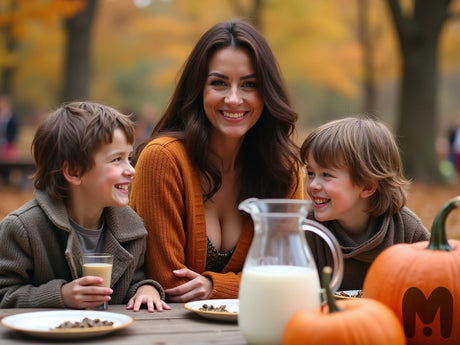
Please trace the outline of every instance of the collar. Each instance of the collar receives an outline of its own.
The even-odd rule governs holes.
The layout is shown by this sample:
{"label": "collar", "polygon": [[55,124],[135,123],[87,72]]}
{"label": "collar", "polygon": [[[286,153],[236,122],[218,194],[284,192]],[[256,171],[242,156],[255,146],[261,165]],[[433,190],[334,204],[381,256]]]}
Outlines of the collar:
{"label": "collar", "polygon": [[[147,234],[143,221],[139,215],[128,206],[117,208],[110,207],[104,208],[103,216],[109,230],[113,235],[117,241],[121,242],[130,241],[141,237],[145,237]],[[67,210],[64,201],[52,199],[44,190],[35,190],[34,193],[35,198],[40,206],[53,224],[58,228],[65,231],[70,232],[72,231],[68,216]]]}

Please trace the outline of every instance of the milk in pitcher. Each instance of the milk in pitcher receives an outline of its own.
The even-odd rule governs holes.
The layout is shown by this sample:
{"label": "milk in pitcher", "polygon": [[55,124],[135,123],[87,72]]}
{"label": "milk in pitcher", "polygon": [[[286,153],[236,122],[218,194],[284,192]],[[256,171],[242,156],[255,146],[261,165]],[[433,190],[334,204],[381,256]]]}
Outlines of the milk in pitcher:
{"label": "milk in pitcher", "polygon": [[240,307],[238,321],[239,327],[243,335],[249,344],[261,344],[265,345],[276,344],[281,344],[285,326],[292,315],[300,309],[315,308],[320,308],[320,285],[317,271],[308,267],[285,265],[269,265],[265,266],[258,266],[244,267],[239,292]]}

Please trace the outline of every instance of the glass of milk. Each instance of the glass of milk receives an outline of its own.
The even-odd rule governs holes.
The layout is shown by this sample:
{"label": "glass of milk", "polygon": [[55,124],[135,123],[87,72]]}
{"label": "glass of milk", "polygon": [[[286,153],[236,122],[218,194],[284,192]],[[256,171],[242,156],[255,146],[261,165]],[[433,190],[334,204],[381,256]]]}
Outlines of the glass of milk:
{"label": "glass of milk", "polygon": [[[110,287],[112,271],[113,261],[113,255],[105,253],[88,253],[83,255],[82,260],[82,266],[83,276],[97,276],[102,278],[103,282],[97,286]],[[99,306],[97,306],[93,309],[102,309],[106,310],[108,306],[108,302],[105,302]]]}

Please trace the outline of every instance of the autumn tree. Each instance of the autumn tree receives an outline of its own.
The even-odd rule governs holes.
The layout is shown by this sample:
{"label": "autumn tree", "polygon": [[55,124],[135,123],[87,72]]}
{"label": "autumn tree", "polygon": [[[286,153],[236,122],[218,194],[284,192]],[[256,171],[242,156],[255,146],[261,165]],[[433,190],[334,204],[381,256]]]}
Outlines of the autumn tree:
{"label": "autumn tree", "polygon": [[404,10],[399,0],[386,0],[393,19],[397,34],[402,58],[402,74],[400,90],[399,110],[397,135],[402,149],[402,155],[406,174],[419,182],[430,183],[439,182],[441,178],[439,172],[435,144],[437,131],[438,59],[439,40],[443,27],[450,15],[448,11],[451,0],[415,0],[412,9]]}
{"label": "autumn tree", "polygon": [[13,87],[14,75],[18,64],[16,50],[19,49],[21,40],[24,34],[26,23],[32,21],[42,22],[45,26],[57,18],[69,18],[73,16],[85,6],[85,0],[52,0],[44,1],[32,0],[28,1],[2,0],[0,3],[0,29],[2,34],[4,45],[0,49],[0,69],[1,87],[0,91],[13,94]]}
{"label": "autumn tree", "polygon": [[261,16],[262,8],[264,0],[253,0],[249,2],[249,6],[245,6],[240,0],[229,0],[230,3],[235,10],[235,13],[239,16],[246,18],[256,27],[260,29],[261,27]]}
{"label": "autumn tree", "polygon": [[363,88],[363,103],[362,108],[364,113],[368,113],[372,114],[376,105],[376,95],[377,89],[374,63],[373,59],[375,50],[374,47],[374,39],[373,41],[371,26],[369,22],[369,0],[358,0],[358,39],[363,48],[362,47],[363,82],[362,80]]}
{"label": "autumn tree", "polygon": [[[1,82],[0,89],[0,93],[12,94],[12,79],[14,71],[14,65],[12,62],[12,55],[8,54],[9,59],[7,58],[1,71],[1,76],[0,78]],[[5,51],[8,52],[14,52],[16,48],[16,39],[13,31],[15,27],[10,23],[5,23],[1,28],[4,39]],[[9,2],[4,5],[3,11],[13,11],[15,6],[14,2]]]}
{"label": "autumn tree", "polygon": [[83,10],[78,13],[74,16],[70,17],[65,20],[65,28],[67,36],[67,42],[65,50],[64,83],[63,88],[62,101],[84,100],[88,99],[91,54],[90,52],[91,30],[98,0],[88,0]]}

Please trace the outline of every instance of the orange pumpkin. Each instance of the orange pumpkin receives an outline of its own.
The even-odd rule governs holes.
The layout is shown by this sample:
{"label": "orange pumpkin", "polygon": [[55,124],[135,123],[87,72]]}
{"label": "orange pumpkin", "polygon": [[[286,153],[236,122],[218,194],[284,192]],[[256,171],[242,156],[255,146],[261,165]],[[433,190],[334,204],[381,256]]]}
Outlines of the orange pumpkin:
{"label": "orange pumpkin", "polygon": [[421,242],[410,244],[398,244],[388,248],[381,253],[372,264],[367,273],[363,287],[363,296],[383,302],[393,310],[403,325],[408,344],[434,344],[438,345],[449,344],[460,344],[460,329],[458,325],[460,321],[460,241],[446,239],[445,222],[449,212],[460,205],[460,196],[447,202],[438,213],[432,225],[430,241]]}
{"label": "orange pumpkin", "polygon": [[287,323],[283,336],[283,345],[377,345],[401,345],[406,344],[403,329],[399,321],[392,311],[382,303],[369,299],[359,298],[348,300],[335,301],[329,286],[330,277],[332,271],[330,267],[325,267],[323,274],[323,284],[326,288],[327,300],[327,305],[321,309],[301,310],[295,313]]}

